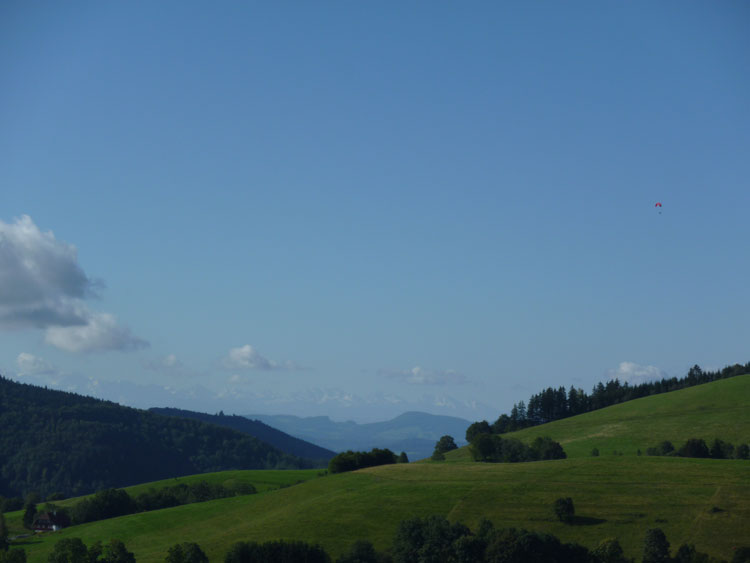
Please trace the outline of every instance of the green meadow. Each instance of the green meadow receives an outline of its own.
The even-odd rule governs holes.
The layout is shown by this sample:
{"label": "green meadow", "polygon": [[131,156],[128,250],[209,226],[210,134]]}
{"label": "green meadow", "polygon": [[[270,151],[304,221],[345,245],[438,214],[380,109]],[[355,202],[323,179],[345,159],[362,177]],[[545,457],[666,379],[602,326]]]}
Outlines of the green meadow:
{"label": "green meadow", "polygon": [[[593,448],[597,448],[602,456],[612,455],[616,452],[625,455],[636,455],[639,448],[645,456],[648,447],[656,446],[661,440],[671,440],[676,449],[689,438],[703,438],[709,446],[714,438],[719,438],[734,444],[750,443],[750,375],[744,375],[676,391],[646,397],[573,417],[502,435],[529,442],[538,436],[548,436],[561,443],[569,458],[589,457]],[[448,461],[470,461],[468,447],[446,454]]]}
{"label": "green meadow", "polygon": [[[56,540],[66,537],[79,537],[87,544],[119,537],[141,562],[163,561],[169,547],[185,540],[199,543],[212,561],[221,561],[232,543],[245,540],[296,539],[320,544],[335,558],[357,539],[371,540],[379,550],[389,547],[398,523],[404,518],[436,514],[476,527],[481,518],[488,518],[498,527],[521,527],[545,532],[592,547],[605,538],[618,537],[628,556],[640,559],[644,534],[649,527],[662,527],[674,549],[684,542],[694,543],[698,550],[729,560],[736,545],[750,545],[750,461],[637,456],[637,451],[669,438],[677,445],[689,437],[721,438],[734,443],[750,442],[747,400],[750,395],[750,376],[741,376],[680,391],[645,398],[514,434],[527,441],[538,435],[548,435],[562,442],[570,458],[563,460],[513,464],[488,464],[466,461],[466,448],[449,453],[447,462],[429,462],[383,466],[345,474],[318,476],[319,471],[290,473],[285,481],[282,472],[231,472],[212,474],[212,479],[247,479],[263,492],[96,522],[15,542],[26,548],[29,562],[45,561]],[[577,511],[573,525],[556,521],[550,509],[555,498],[572,496]],[[592,447],[601,449],[601,457],[589,456]],[[268,482],[264,490],[258,484]]]}

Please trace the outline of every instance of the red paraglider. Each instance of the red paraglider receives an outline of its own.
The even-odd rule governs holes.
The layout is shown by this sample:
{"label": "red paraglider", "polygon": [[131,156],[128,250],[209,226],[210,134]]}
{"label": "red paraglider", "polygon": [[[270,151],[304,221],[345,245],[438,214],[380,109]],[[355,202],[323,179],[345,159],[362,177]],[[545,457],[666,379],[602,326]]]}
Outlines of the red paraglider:
{"label": "red paraglider", "polygon": [[659,208],[659,214],[661,214],[662,203],[660,202],[656,202],[655,204],[655,208]]}

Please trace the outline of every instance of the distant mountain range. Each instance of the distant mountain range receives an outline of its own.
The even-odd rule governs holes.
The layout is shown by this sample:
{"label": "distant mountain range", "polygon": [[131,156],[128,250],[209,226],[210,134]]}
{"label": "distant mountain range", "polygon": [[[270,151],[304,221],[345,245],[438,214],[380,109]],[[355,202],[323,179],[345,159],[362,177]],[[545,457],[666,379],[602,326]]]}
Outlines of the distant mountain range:
{"label": "distant mountain range", "polygon": [[465,444],[465,432],[471,422],[461,418],[417,412],[407,412],[390,420],[382,422],[359,424],[351,421],[343,422],[334,422],[328,416],[308,417],[300,417],[289,415],[246,415],[246,418],[259,420],[288,434],[338,452],[349,450],[369,450],[375,447],[390,449],[397,454],[404,450],[411,461],[428,457],[432,454],[436,441],[444,435],[451,435],[459,446]]}
{"label": "distant mountain range", "polygon": [[226,415],[222,413],[214,415],[174,408],[150,408],[149,411],[161,415],[192,419],[225,427],[248,434],[286,453],[306,459],[326,462],[336,455],[336,452],[318,446],[302,439],[297,438],[270,426],[258,420],[250,420],[245,417],[234,415]]}

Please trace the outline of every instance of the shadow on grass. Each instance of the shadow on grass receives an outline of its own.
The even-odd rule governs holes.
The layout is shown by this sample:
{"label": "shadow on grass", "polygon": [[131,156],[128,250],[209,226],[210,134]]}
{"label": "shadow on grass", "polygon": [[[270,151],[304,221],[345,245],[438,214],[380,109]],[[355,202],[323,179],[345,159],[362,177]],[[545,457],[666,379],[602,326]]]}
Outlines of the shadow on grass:
{"label": "shadow on grass", "polygon": [[579,516],[575,515],[567,523],[574,526],[588,526],[601,524],[606,522],[608,520],[604,519],[591,517]]}
{"label": "shadow on grass", "polygon": [[42,540],[39,539],[29,538],[24,539],[14,540],[10,542],[10,548],[29,545],[38,544],[42,543]]}

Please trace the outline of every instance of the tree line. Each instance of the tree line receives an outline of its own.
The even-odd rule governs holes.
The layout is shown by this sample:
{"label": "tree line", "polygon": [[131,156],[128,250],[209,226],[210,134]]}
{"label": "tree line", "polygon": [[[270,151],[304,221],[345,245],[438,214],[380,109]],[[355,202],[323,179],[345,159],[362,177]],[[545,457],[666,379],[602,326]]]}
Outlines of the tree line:
{"label": "tree line", "polygon": [[513,405],[510,414],[501,414],[495,422],[490,424],[486,421],[475,422],[467,428],[466,439],[470,443],[472,437],[480,433],[489,433],[500,434],[538,425],[600,409],[616,404],[652,395],[668,392],[750,373],[750,362],[743,364],[735,364],[716,371],[703,371],[698,365],[694,365],[683,378],[672,377],[630,386],[628,382],[622,383],[616,378],[605,383],[598,382],[589,394],[582,389],[571,385],[567,391],[563,385],[556,389],[551,387],[532,395],[527,402],[521,401]]}
{"label": "tree line", "polygon": [[409,462],[405,452],[402,452],[398,457],[389,449],[385,449],[373,448],[370,452],[356,451],[349,450],[341,453],[332,458],[329,463],[328,469],[330,473],[338,473],[356,470],[375,466]]}
{"label": "tree line", "polygon": [[183,483],[159,489],[152,488],[135,496],[122,489],[105,489],[79,501],[70,507],[59,507],[51,503],[45,504],[39,512],[35,502],[27,502],[23,518],[24,527],[31,529],[38,512],[54,513],[59,520],[75,525],[137,513],[240,495],[254,494],[258,491],[250,484],[238,484],[234,486],[228,486],[201,481],[196,483],[187,484]]}
{"label": "tree line", "polygon": [[199,421],[160,415],[93,398],[15,382],[0,376],[0,494],[4,497],[21,497],[35,490],[45,498],[52,496],[70,497],[93,493],[98,490],[160,480],[177,476],[233,469],[297,469],[314,467],[313,462],[287,454],[247,434]]}
{"label": "tree line", "polygon": [[647,448],[646,454],[652,456],[673,456],[697,458],[730,459],[741,459],[745,460],[750,459],[750,446],[745,443],[741,444],[736,447],[732,444],[718,438],[714,439],[710,446],[702,439],[698,438],[689,438],[681,447],[675,448],[671,441],[667,440],[663,441],[656,446]]}

